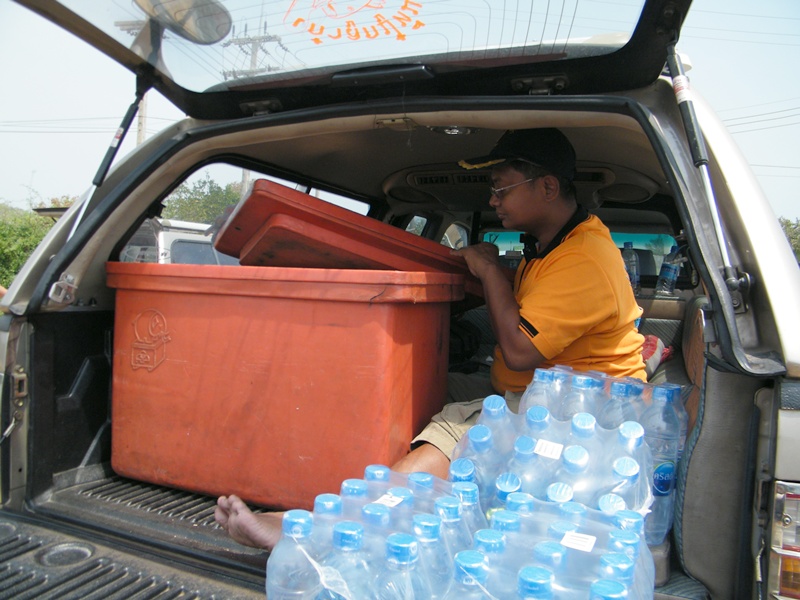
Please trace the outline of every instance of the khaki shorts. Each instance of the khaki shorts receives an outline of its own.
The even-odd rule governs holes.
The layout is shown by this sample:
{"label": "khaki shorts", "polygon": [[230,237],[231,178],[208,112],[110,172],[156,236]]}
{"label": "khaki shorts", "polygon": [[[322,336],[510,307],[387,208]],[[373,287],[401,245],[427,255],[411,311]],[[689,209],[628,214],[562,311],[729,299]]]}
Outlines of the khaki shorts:
{"label": "khaki shorts", "polygon": [[[471,374],[448,373],[448,394],[447,403],[441,412],[434,416],[429,424],[412,442],[412,448],[422,443],[430,443],[450,458],[457,443],[461,438],[476,422],[482,408],[483,399],[487,396],[498,393],[492,388],[488,374],[480,373]],[[505,398],[509,408],[516,413],[522,393],[518,392],[506,392]]]}

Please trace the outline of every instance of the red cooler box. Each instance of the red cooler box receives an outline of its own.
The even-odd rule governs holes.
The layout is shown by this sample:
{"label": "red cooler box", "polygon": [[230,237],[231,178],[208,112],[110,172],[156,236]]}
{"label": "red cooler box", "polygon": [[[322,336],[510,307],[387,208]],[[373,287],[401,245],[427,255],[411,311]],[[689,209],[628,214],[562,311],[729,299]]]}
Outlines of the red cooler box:
{"label": "red cooler box", "polygon": [[477,299],[483,299],[482,283],[470,273],[463,258],[451,255],[449,247],[362,215],[277,183],[262,179],[256,180],[248,197],[238,204],[215,238],[215,248],[222,253],[237,257],[242,265],[361,269],[393,269],[405,271],[427,271],[452,273],[464,275],[465,292]]}
{"label": "red cooler box", "polygon": [[257,267],[107,263],[108,285],[117,289],[114,344],[112,418],[112,466],[119,475],[211,495],[234,494],[259,505],[278,508],[311,507],[317,493],[338,492],[342,479],[361,476],[369,463],[391,464],[407,452],[410,440],[441,407],[446,391],[450,302],[463,298],[463,276],[447,273]]}

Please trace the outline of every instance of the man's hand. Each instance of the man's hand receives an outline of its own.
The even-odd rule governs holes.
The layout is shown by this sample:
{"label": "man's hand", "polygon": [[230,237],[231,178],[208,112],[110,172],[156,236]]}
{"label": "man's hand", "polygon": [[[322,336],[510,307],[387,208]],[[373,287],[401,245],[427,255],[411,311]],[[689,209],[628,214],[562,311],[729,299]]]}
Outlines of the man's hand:
{"label": "man's hand", "polygon": [[460,256],[464,258],[471,273],[476,277],[483,281],[488,271],[493,268],[502,269],[499,259],[499,248],[493,244],[486,242],[468,246],[461,249],[450,251],[453,256]]}

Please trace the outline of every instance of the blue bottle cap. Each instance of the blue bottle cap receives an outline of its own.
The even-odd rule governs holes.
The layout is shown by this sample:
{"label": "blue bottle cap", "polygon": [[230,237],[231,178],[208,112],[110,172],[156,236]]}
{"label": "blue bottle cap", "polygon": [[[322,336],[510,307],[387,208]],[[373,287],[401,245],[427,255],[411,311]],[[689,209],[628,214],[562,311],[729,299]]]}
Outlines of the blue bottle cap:
{"label": "blue bottle cap", "polygon": [[559,507],[559,512],[561,517],[574,523],[580,523],[586,515],[587,511],[587,507],[580,502],[570,501],[562,503]]}
{"label": "blue bottle cap", "polygon": [[609,534],[608,548],[616,552],[623,552],[632,556],[637,556],[641,539],[640,535],[633,531],[615,528]]}
{"label": "blue bottle cap", "polygon": [[390,510],[386,505],[377,503],[368,503],[361,507],[361,516],[364,523],[377,528],[385,528],[389,524],[391,515]]}
{"label": "blue bottle cap", "polygon": [[589,413],[582,412],[574,415],[571,423],[572,431],[577,437],[586,438],[592,437],[595,433],[596,421],[595,417]]}
{"label": "blue bottle cap", "polygon": [[553,520],[548,527],[548,536],[556,541],[562,540],[567,533],[575,532],[579,529],[578,525],[570,521],[562,520]]}
{"label": "blue bottle cap", "polygon": [[521,530],[521,521],[520,514],[509,510],[500,509],[492,513],[490,525],[492,529],[504,532],[516,532]]}
{"label": "blue bottle cap", "polygon": [[493,443],[491,430],[487,426],[480,424],[475,424],[467,432],[469,445],[476,451],[481,453],[490,450],[492,447]]}
{"label": "blue bottle cap", "polygon": [[436,514],[441,518],[443,522],[450,522],[459,521],[462,516],[462,506],[460,500],[454,496],[439,496],[434,502]]}
{"label": "blue bottle cap", "polygon": [[493,529],[480,529],[473,534],[473,549],[481,552],[486,555],[501,554],[505,551],[506,545],[505,537],[501,531]]}
{"label": "blue bottle cap", "polygon": [[614,524],[619,528],[625,530],[630,530],[640,535],[644,534],[644,517],[638,512],[630,510],[620,510],[614,516]]}
{"label": "blue bottle cap", "polygon": [[516,438],[514,445],[514,450],[516,459],[522,462],[527,462],[536,457],[535,452],[536,440],[526,435],[521,435]]}
{"label": "blue bottle cap", "polygon": [[592,377],[587,375],[576,374],[572,376],[571,383],[573,389],[580,389],[582,390],[591,389],[592,385]]}
{"label": "blue bottle cap", "polygon": [[484,585],[488,576],[488,564],[485,555],[475,550],[463,550],[455,554],[454,563],[454,579],[460,583],[471,586],[478,584]]}
{"label": "blue bottle cap", "polygon": [[441,519],[434,515],[422,513],[418,513],[413,516],[412,523],[414,534],[418,540],[425,542],[437,541],[440,537]]}
{"label": "blue bottle cap", "polygon": [[542,566],[526,566],[519,570],[518,579],[518,593],[520,598],[536,598],[547,599],[552,598],[553,590],[553,584],[555,577],[551,570]]}
{"label": "blue bottle cap", "polygon": [[628,597],[627,586],[623,583],[619,581],[611,579],[601,579],[593,582],[590,587],[589,600],[623,600]]}
{"label": "blue bottle cap", "polygon": [[400,486],[387,489],[386,495],[393,497],[391,506],[413,507],[414,501],[413,491],[405,487],[398,487]]}
{"label": "blue bottle cap", "polygon": [[616,579],[628,583],[632,582],[634,576],[635,562],[631,556],[622,552],[609,552],[601,555],[600,560],[602,573],[605,578]]}
{"label": "blue bottle cap", "polygon": [[509,472],[504,472],[497,476],[495,483],[495,492],[498,499],[499,500],[504,503],[509,493],[520,491],[521,486],[521,480],[516,474]]}
{"label": "blue bottle cap", "polygon": [[534,560],[557,571],[566,559],[567,547],[556,541],[548,540],[546,541],[538,542],[533,549]]}
{"label": "blue bottle cap", "polygon": [[367,482],[362,479],[345,479],[341,485],[340,495],[343,497],[366,497],[368,489]]}
{"label": "blue bottle cap", "polygon": [[346,551],[359,550],[362,546],[364,530],[362,525],[356,522],[350,521],[342,521],[335,524],[333,528],[333,547]]}
{"label": "blue bottle cap", "polygon": [[546,490],[546,501],[558,503],[569,502],[573,497],[573,490],[570,485],[560,482],[556,482],[549,485]]}
{"label": "blue bottle cap", "polygon": [[542,368],[536,368],[534,371],[533,382],[551,382],[553,379],[553,373],[551,370]]}
{"label": "blue bottle cap", "polygon": [[535,506],[534,497],[530,494],[526,492],[511,492],[506,498],[506,509],[515,512],[522,514],[529,514],[533,512]]}
{"label": "blue bottle cap", "polygon": [[672,398],[673,396],[671,391],[669,388],[659,385],[652,387],[651,398],[653,402],[672,402]]}
{"label": "blue bottle cap", "polygon": [[616,459],[613,463],[613,473],[617,478],[633,483],[637,481],[639,475],[640,469],[639,463],[631,457],[624,456]]}
{"label": "blue bottle cap", "polygon": [[338,494],[324,493],[316,496],[314,503],[314,514],[337,515],[341,515],[342,511],[342,503],[341,498]]}
{"label": "blue bottle cap", "polygon": [[390,482],[391,469],[388,466],[377,464],[372,465],[368,465],[365,469],[364,476],[364,480],[369,481]]}
{"label": "blue bottle cap", "polygon": [[642,425],[635,421],[625,421],[618,427],[618,435],[621,444],[634,448],[640,447],[644,440],[644,429]]}
{"label": "blue bottle cap", "polygon": [[623,381],[616,380],[611,383],[610,390],[611,395],[625,398],[629,398],[633,390],[630,384]]}
{"label": "blue bottle cap", "polygon": [[434,478],[432,474],[424,472],[415,472],[408,475],[408,486],[412,491],[429,491],[433,489],[434,485]]}
{"label": "blue bottle cap", "polygon": [[459,458],[451,462],[449,470],[449,480],[452,482],[471,482],[475,480],[475,466],[473,461],[468,458]]}
{"label": "blue bottle cap", "polygon": [[577,445],[570,445],[565,448],[562,454],[562,459],[564,466],[570,473],[577,474],[583,472],[587,467],[589,463],[589,453],[583,446]]}
{"label": "blue bottle cap", "polygon": [[549,410],[543,406],[533,406],[526,411],[525,417],[528,428],[534,431],[542,431],[548,427],[551,417]]}
{"label": "blue bottle cap", "polygon": [[386,537],[386,557],[387,561],[405,565],[414,564],[418,559],[419,554],[418,544],[415,538],[411,535],[403,533],[393,533]]}
{"label": "blue bottle cap", "polygon": [[627,506],[624,499],[617,495],[612,493],[608,493],[601,496],[598,500],[598,509],[605,514],[611,516],[622,510],[626,510]]}
{"label": "blue bottle cap", "polygon": [[453,494],[460,499],[462,506],[472,506],[478,504],[479,500],[479,489],[476,483],[472,482],[454,482],[451,489]]}
{"label": "blue bottle cap", "polygon": [[482,405],[482,415],[494,420],[502,418],[508,412],[507,403],[503,397],[495,394],[491,394],[485,398]]}
{"label": "blue bottle cap", "polygon": [[294,538],[304,538],[310,535],[313,527],[313,519],[312,515],[309,511],[301,509],[293,509],[284,513],[282,520],[282,531],[284,535]]}

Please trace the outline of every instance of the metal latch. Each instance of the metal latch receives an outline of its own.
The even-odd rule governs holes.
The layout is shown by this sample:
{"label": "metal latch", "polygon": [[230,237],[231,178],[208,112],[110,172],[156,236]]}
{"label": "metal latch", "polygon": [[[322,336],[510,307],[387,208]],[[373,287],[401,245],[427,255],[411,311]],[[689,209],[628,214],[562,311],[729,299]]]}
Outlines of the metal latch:
{"label": "metal latch", "polygon": [[64,272],[61,276],[59,280],[52,285],[49,294],[49,299],[55,303],[67,305],[72,303],[75,298],[75,294],[77,287],[75,277],[71,274]]}
{"label": "metal latch", "polygon": [[28,377],[22,366],[17,366],[12,373],[11,377],[13,393],[13,399],[15,404],[19,409],[22,405],[22,400],[28,396]]}

